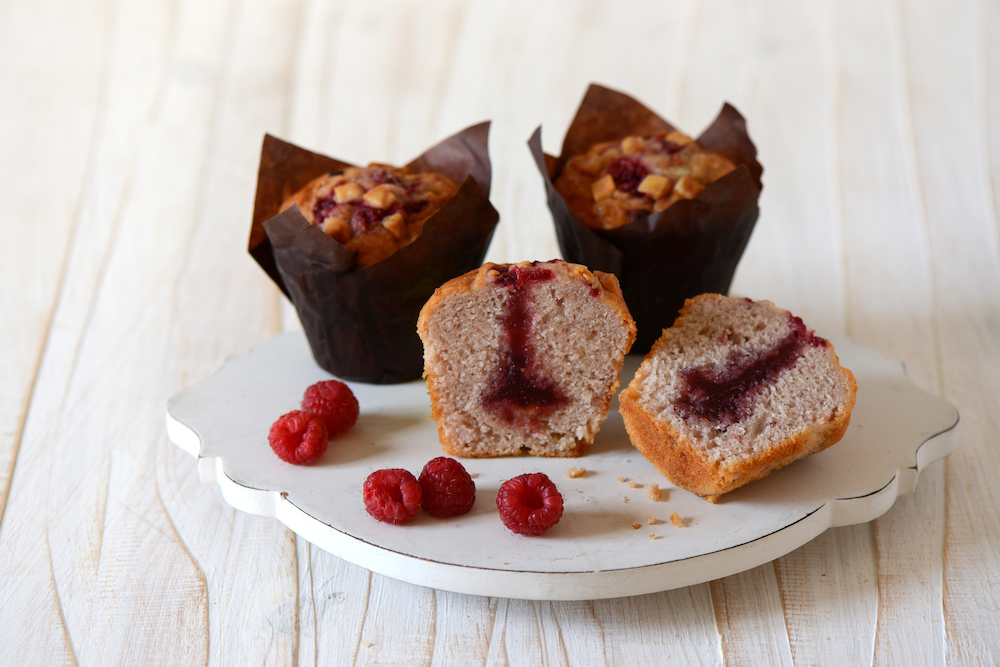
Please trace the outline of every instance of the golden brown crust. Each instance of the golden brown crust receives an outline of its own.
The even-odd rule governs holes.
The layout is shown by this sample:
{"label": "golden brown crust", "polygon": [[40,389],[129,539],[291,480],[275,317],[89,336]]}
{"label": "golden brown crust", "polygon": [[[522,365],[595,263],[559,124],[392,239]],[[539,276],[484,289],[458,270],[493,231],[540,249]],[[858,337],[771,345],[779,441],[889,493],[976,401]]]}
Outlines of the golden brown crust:
{"label": "golden brown crust", "polygon": [[[826,352],[833,368],[840,378],[844,393],[837,411],[827,420],[807,424],[797,432],[753,454],[712,459],[707,454],[666,419],[662,419],[648,409],[638,383],[642,367],[633,382],[619,395],[620,411],[632,443],[665,477],[678,486],[715,503],[721,495],[765,476],[797,460],[818,452],[838,442],[845,435],[856,398],[857,384],[852,372],[841,366],[832,345],[827,344]],[[674,328],[695,309],[695,302],[725,301],[729,298],[718,295],[702,295],[686,302]],[[648,361],[657,354],[658,344],[645,356]]]}
{"label": "golden brown crust", "polygon": [[[667,423],[659,420],[642,407],[638,391],[628,386],[619,396],[621,413],[632,443],[657,470],[674,484],[704,498],[715,504],[721,495],[761,478],[797,460],[823,450],[839,441],[843,436],[849,424],[850,410],[842,412],[835,421],[805,431],[754,457],[742,460],[738,465],[724,466],[705,457]],[[851,402],[853,407],[854,393]]]}
{"label": "golden brown crust", "polygon": [[[694,198],[702,189],[733,170],[736,166],[725,156],[706,150],[681,132],[661,133],[645,137],[628,136],[619,141],[596,143],[587,152],[570,158],[553,184],[571,209],[584,224],[595,229],[613,229],[630,223],[641,217],[663,210],[680,200]],[[621,165],[629,162],[639,165],[640,174],[628,167],[629,175],[623,176],[619,169]]]}

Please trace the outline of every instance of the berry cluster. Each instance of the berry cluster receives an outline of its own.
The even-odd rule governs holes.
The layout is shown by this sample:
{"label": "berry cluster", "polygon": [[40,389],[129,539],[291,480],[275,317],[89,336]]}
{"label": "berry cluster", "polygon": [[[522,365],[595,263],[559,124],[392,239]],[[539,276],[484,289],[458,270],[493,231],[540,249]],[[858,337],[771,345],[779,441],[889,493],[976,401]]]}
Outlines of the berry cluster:
{"label": "berry cluster", "polygon": [[[421,508],[437,518],[464,514],[470,510],[475,500],[475,485],[464,467],[457,460],[439,456],[426,464],[418,479],[404,469],[386,469],[375,471],[365,480],[363,492],[366,509],[377,520],[397,525],[407,522],[415,516]],[[532,536],[541,535],[558,522],[563,514],[563,498],[552,481],[544,473],[532,473],[518,476],[503,483],[496,498],[496,503],[502,523],[514,533]]]}
{"label": "berry cluster", "polygon": [[[426,464],[418,477],[402,468],[383,469],[374,472],[364,481],[363,494],[366,511],[377,520],[396,525],[408,522],[422,509],[433,516],[443,518],[468,513],[475,501],[476,488],[471,476],[457,460],[442,456],[433,459]],[[316,383],[306,389],[299,409],[284,414],[271,425],[267,440],[275,454],[284,461],[295,464],[310,464],[325,454],[329,440],[344,433],[354,426],[359,414],[359,405],[351,389],[342,382],[330,380]],[[507,480],[500,487],[495,501],[503,524],[514,533],[533,536],[541,535],[558,522],[563,514],[563,498],[552,481],[544,473],[529,473]]]}
{"label": "berry cluster", "polygon": [[447,517],[467,513],[475,502],[475,485],[470,475],[457,460],[446,457],[437,457],[425,465],[418,479],[405,469],[386,469],[375,471],[364,481],[363,492],[365,506],[370,515],[380,521],[399,525],[412,519],[421,508],[436,517]]}
{"label": "berry cluster", "polygon": [[277,456],[288,463],[299,464],[312,463],[325,453],[329,440],[346,432],[356,423],[359,413],[359,405],[350,388],[344,383],[334,380],[315,383],[307,388],[299,410],[294,410],[281,416],[271,426],[268,437],[269,444]]}

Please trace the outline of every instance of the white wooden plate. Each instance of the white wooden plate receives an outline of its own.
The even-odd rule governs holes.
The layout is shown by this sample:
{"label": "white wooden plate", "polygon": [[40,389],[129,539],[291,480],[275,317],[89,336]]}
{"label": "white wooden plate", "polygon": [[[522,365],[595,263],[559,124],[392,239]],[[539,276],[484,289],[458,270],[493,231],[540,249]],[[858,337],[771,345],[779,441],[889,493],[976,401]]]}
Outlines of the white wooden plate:
{"label": "white wooden plate", "polygon": [[[899,494],[913,493],[921,469],[953,452],[957,444],[958,411],[950,404],[915,387],[899,364],[850,339],[832,339],[842,363],[854,372],[860,389],[848,432],[839,444],[727,495],[715,506],[667,483],[631,445],[614,401],[610,415],[590,451],[578,460],[525,457],[462,460],[477,482],[477,503],[468,515],[438,520],[421,512],[409,525],[393,526],[375,521],[364,510],[361,487],[373,470],[402,466],[417,476],[426,462],[442,453],[423,381],[387,386],[350,383],[361,405],[361,416],[351,432],[333,441],[325,455],[311,466],[282,463],[270,450],[266,435],[273,420],[297,407],[307,385],[331,377],[314,363],[302,333],[287,333],[266,341],[246,356],[230,359],[216,375],[173,396],[167,408],[167,433],[176,444],[197,457],[201,481],[219,485],[227,502],[239,510],[280,520],[298,534],[332,554],[377,573],[419,585],[463,593],[525,599],[568,600],[609,598],[661,591],[716,579],[758,566],[794,550],[830,527],[867,522],[887,512]],[[563,519],[542,537],[515,536],[500,523],[494,496],[503,480],[535,470],[549,474],[565,498]],[[663,498],[656,503],[646,497],[645,483],[659,483]],[[633,375],[639,360],[630,358],[622,372],[624,386]],[[585,467],[584,477],[566,478],[570,467]],[[685,525],[675,528],[669,517],[676,511]]]}

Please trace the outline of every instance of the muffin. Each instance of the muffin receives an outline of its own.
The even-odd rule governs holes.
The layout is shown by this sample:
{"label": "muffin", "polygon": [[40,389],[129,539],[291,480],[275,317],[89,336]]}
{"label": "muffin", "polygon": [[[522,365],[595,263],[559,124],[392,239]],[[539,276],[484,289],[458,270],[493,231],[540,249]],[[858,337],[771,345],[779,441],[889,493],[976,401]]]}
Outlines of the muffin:
{"label": "muffin", "polygon": [[425,377],[444,452],[454,456],[491,457],[523,454],[558,457],[578,456],[587,450],[602,425],[619,382],[619,373],[636,331],[615,277],[562,261],[489,264],[442,285],[422,309],[417,328],[424,345]]}
{"label": "muffin", "polygon": [[543,153],[539,127],[528,142],[545,186],[549,206],[563,259],[616,275],[639,331],[632,352],[644,354],[676,317],[685,300],[702,293],[727,293],[758,216],[762,169],[742,115],[726,103],[710,126],[693,140],[629,95],[591,84],[566,134],[558,158]]}
{"label": "muffin", "polygon": [[346,247],[357,252],[356,266],[361,269],[383,260],[418,237],[426,221],[457,193],[458,185],[446,176],[432,172],[414,172],[404,167],[399,168],[374,163],[366,167],[351,167],[319,176],[282,203],[281,211],[296,205],[309,223],[321,228],[325,233]]}
{"label": "muffin", "polygon": [[372,383],[398,383],[420,379],[423,368],[422,345],[415,328],[420,309],[440,285],[481,265],[500,216],[489,200],[491,168],[488,150],[489,122],[467,128],[437,144],[403,167],[394,168],[376,163],[361,168],[266,135],[263,142],[249,247],[252,256],[294,304],[317,365],[341,379]]}
{"label": "muffin", "polygon": [[832,344],[806,328],[801,319],[769,302],[707,294],[687,301],[673,327],[666,330],[644,359],[632,381],[620,395],[620,410],[632,443],[664,476],[676,485],[715,503],[720,496],[839,441],[848,427],[858,388],[852,373],[841,366]]}

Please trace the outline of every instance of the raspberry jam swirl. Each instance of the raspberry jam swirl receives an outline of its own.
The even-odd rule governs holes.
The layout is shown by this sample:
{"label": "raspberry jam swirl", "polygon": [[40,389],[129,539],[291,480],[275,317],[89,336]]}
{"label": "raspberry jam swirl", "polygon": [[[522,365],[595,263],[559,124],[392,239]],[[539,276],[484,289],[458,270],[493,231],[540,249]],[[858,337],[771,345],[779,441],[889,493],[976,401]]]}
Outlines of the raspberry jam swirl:
{"label": "raspberry jam swirl", "polygon": [[496,268],[497,274],[493,279],[494,284],[511,292],[505,303],[503,312],[499,319],[503,332],[501,339],[502,348],[496,365],[480,397],[484,407],[506,423],[533,423],[544,418],[551,409],[567,403],[568,399],[554,381],[540,373],[532,341],[532,314],[530,285],[556,279],[552,271],[533,262],[531,266],[517,265]]}
{"label": "raspberry jam swirl", "polygon": [[741,421],[749,415],[756,398],[762,391],[776,382],[780,374],[795,365],[806,347],[826,347],[828,342],[807,330],[801,319],[789,315],[790,332],[771,346],[750,353],[737,351],[731,354],[721,367],[708,366],[687,368],[680,372],[681,392],[674,402],[674,408],[686,418],[698,417],[716,423],[728,425]]}

